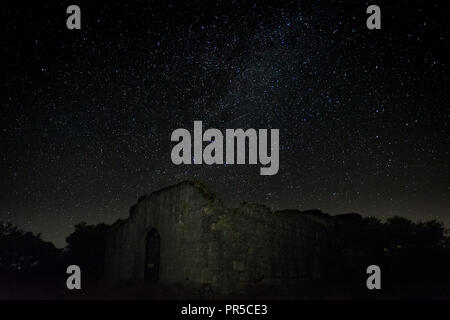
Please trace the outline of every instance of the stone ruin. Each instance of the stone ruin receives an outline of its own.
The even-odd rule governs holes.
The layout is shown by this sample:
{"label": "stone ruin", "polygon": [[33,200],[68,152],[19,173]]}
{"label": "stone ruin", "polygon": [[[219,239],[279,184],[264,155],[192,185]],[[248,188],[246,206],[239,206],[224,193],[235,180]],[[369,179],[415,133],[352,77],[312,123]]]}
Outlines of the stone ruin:
{"label": "stone ruin", "polygon": [[327,262],[323,253],[330,250],[329,232],[333,224],[333,218],[317,210],[301,212],[297,210],[272,211],[264,205],[243,203],[238,208],[226,208],[220,200],[200,183],[190,182],[183,182],[140,198],[137,204],[131,207],[129,217],[113,225],[107,239],[105,275],[108,280],[120,282],[158,282],[169,285],[180,285],[188,287],[206,287],[215,292],[227,294],[251,288],[286,288],[297,287],[320,278],[322,269]]}

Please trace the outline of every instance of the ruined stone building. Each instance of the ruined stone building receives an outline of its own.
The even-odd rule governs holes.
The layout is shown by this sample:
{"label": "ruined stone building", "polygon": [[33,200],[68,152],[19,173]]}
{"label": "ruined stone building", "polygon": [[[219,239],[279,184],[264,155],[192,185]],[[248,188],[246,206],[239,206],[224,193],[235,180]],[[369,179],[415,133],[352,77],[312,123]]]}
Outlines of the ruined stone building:
{"label": "ruined stone building", "polygon": [[326,237],[330,222],[329,216],[318,211],[301,212],[296,210],[273,211],[262,205],[245,203],[236,208],[226,208],[220,200],[199,183],[183,182],[140,198],[137,204],[132,207],[128,218],[113,225],[107,241],[105,272],[107,278],[115,281],[160,282],[166,284],[179,284],[189,286],[206,286],[217,292],[232,292],[254,286],[288,286],[297,285],[320,276],[322,262],[320,251],[326,248]]}

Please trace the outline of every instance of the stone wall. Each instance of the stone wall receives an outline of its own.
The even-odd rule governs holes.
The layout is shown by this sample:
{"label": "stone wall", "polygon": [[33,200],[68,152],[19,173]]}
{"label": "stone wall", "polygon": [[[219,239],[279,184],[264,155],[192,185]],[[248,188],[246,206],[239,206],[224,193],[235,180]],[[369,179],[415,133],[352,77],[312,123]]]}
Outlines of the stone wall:
{"label": "stone wall", "polygon": [[320,277],[322,251],[328,249],[327,233],[332,221],[329,216],[316,211],[304,212],[293,210],[273,212],[265,206],[254,204],[243,204],[237,208],[227,208],[200,183],[185,182],[156,192],[139,200],[138,204],[131,208],[129,218],[113,226],[108,239],[105,275],[110,279],[121,281],[131,280],[140,281],[144,280],[146,235],[153,227],[160,233],[161,247],[160,282],[168,284],[182,284],[190,286],[208,286],[216,292],[230,293],[252,287],[269,286],[289,287],[296,286],[307,280],[316,279]]}
{"label": "stone wall", "polygon": [[218,268],[216,241],[209,227],[208,216],[204,209],[217,201],[214,196],[205,193],[201,186],[191,183],[182,183],[175,186],[155,192],[149,196],[141,198],[137,204],[131,208],[129,218],[113,226],[109,235],[106,255],[105,272],[107,278],[119,281],[140,281],[144,279],[146,246],[146,236],[150,230],[155,229],[159,232],[161,238],[160,281],[164,283],[214,283]]}
{"label": "stone wall", "polygon": [[243,204],[239,208],[226,211],[219,216],[213,228],[219,235],[219,271],[221,286],[226,292],[233,292],[258,287],[275,287],[287,289],[297,287],[307,281],[319,279],[321,275],[322,260],[322,251],[328,250],[327,232],[330,228],[331,222],[328,216],[317,212],[302,213],[294,210],[273,212],[266,207],[255,204]]}

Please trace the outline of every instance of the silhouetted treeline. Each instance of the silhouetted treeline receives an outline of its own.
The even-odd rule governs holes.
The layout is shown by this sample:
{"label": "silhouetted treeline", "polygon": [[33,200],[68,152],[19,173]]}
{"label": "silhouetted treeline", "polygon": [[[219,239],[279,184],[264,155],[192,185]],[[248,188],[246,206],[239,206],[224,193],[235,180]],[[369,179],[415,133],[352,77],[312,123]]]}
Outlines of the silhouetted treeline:
{"label": "silhouetted treeline", "polygon": [[[441,222],[433,221],[414,223],[407,219],[399,217],[393,217],[384,222],[372,217],[364,218],[355,214],[335,216],[336,222],[336,240],[329,255],[329,262],[326,268],[326,286],[335,291],[337,295],[342,294],[363,298],[370,297],[391,298],[450,298],[450,239],[447,231]],[[368,291],[366,285],[366,280],[369,276],[365,269],[370,265],[378,265],[381,269],[381,276],[382,290]]]}
{"label": "silhouetted treeline", "polygon": [[[320,253],[322,261],[321,280],[299,290],[303,294],[305,290],[312,293],[308,297],[321,298],[450,298],[450,238],[448,232],[441,223],[434,221],[415,223],[407,219],[399,217],[390,218],[385,223],[373,217],[363,218],[357,214],[347,214],[332,217],[334,223],[329,235],[330,239],[328,249]],[[66,269],[68,265],[75,264],[81,267],[83,279],[95,283],[102,279],[105,259],[106,237],[109,226],[105,224],[91,225],[84,223],[77,224],[73,233],[66,238],[67,246],[63,250],[55,248],[53,244],[44,241],[37,235],[23,231],[13,224],[0,222],[0,280],[3,286],[0,290],[0,298],[26,297],[33,298],[58,297],[65,289]],[[369,265],[378,265],[381,269],[382,290],[368,291],[366,285],[366,270]]]}
{"label": "silhouetted treeline", "polygon": [[25,232],[21,230],[16,226],[9,223],[0,222],[0,299],[43,298],[50,298],[54,297],[55,287],[61,287],[64,280],[64,258],[63,251],[56,248],[52,243],[46,242],[41,239],[39,234],[36,235],[30,232]]}
{"label": "silhouetted treeline", "polygon": [[75,231],[66,238],[67,246],[63,249],[57,249],[52,243],[42,240],[40,234],[35,234],[23,231],[11,223],[0,222],[0,299],[31,298],[56,298],[67,292],[65,283],[68,276],[65,271],[70,264],[79,265],[82,271],[83,282],[100,280],[103,274],[105,246],[105,233],[108,228],[107,224],[89,225],[85,223],[76,224]]}
{"label": "silhouetted treeline", "polygon": [[89,225],[83,222],[75,226],[75,231],[66,238],[67,245],[66,248],[67,260],[68,264],[74,264],[79,266],[85,276],[91,279],[101,279],[103,274],[106,244],[106,233],[109,227],[110,226],[105,224]]}
{"label": "silhouetted treeline", "polygon": [[13,276],[20,273],[25,274],[25,273],[48,274],[54,272],[56,266],[60,263],[62,255],[62,250],[57,249],[52,243],[43,241],[39,234],[34,234],[30,232],[26,232],[21,230],[16,226],[9,223],[0,222],[0,274],[3,275]]}

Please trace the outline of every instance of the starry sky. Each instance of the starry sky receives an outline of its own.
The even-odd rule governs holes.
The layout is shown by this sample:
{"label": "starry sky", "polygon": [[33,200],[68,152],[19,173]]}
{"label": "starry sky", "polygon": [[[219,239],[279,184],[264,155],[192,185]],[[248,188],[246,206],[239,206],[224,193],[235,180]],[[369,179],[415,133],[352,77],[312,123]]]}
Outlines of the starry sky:
{"label": "starry sky", "polygon": [[[116,2],[78,1],[81,11],[81,30],[67,30],[65,9],[73,2],[39,1],[26,5],[8,0],[1,3],[0,67],[2,71],[0,117],[0,220],[13,222],[25,230],[41,233],[43,237],[61,248],[76,222],[111,223],[128,215],[128,209],[143,194],[185,180],[199,180],[216,192],[230,207],[246,201],[263,203],[275,209],[292,208],[303,210],[317,208],[332,214],[355,212],[384,219],[394,215],[404,216],[415,221],[436,219],[450,225],[448,124],[449,114],[448,14],[443,2],[417,1],[378,1],[382,17],[382,30],[368,30],[366,25],[368,1],[284,1],[280,4],[258,1],[214,1],[206,5],[199,1],[170,2],[140,1]],[[193,130],[193,120],[202,120],[204,128],[276,128],[280,129],[280,170],[275,176],[260,176],[259,165],[173,165],[170,158],[172,131],[178,128]]]}

